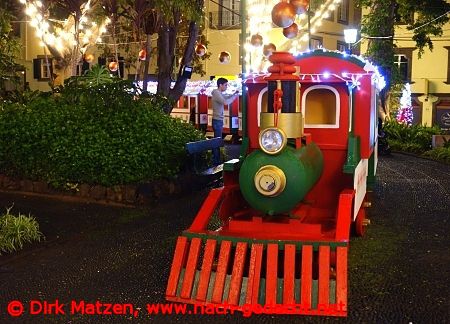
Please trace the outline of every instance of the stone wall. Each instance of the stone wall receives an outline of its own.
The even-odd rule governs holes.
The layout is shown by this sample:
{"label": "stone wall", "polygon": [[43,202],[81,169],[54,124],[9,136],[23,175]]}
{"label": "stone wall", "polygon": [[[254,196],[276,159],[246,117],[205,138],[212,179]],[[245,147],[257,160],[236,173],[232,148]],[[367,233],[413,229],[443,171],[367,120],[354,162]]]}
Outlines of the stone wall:
{"label": "stone wall", "polygon": [[55,188],[45,182],[39,181],[33,181],[25,179],[20,179],[0,174],[0,191],[6,191],[26,193],[37,195],[53,196],[57,198],[68,198],[74,200],[112,204],[139,205],[150,203],[174,195],[183,193],[204,186],[204,180],[193,174],[187,173],[173,179],[163,179],[151,182],[139,184],[119,185],[108,187],[97,185],[80,184],[71,186],[65,189]]}

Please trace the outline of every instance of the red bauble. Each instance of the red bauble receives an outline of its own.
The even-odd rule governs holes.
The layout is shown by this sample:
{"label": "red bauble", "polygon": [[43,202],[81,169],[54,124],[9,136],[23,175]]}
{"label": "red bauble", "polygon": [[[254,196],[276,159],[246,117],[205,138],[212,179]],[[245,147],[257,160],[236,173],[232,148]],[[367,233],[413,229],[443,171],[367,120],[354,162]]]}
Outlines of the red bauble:
{"label": "red bauble", "polygon": [[300,15],[306,12],[309,4],[309,0],[290,0],[289,3],[293,5],[296,11],[296,14]]}
{"label": "red bauble", "polygon": [[142,49],[140,50],[138,55],[140,60],[146,60],[146,56],[147,54],[145,49]]}
{"label": "red bauble", "polygon": [[250,40],[251,45],[254,45],[252,46],[258,47],[262,45],[263,43],[263,38],[262,36],[258,34],[255,34],[251,36],[251,42]]}
{"label": "red bauble", "polygon": [[273,23],[279,27],[284,28],[288,27],[293,24],[295,19],[296,13],[296,9],[292,4],[285,2],[280,2],[274,6],[271,14]]}
{"label": "red bauble", "polygon": [[225,64],[229,63],[231,59],[231,56],[229,52],[225,51],[224,51],[219,54],[219,59],[220,63]]}
{"label": "red bauble", "polygon": [[112,72],[116,72],[118,69],[118,63],[114,61],[112,62],[110,62],[108,66],[109,70]]}
{"label": "red bauble", "polygon": [[272,53],[276,51],[276,46],[272,43],[268,43],[270,44],[264,45],[263,50],[263,54],[267,57],[271,55]]}
{"label": "red bauble", "polygon": [[296,37],[298,33],[298,25],[295,23],[292,24],[292,25],[283,29],[283,34],[286,38],[291,39]]}
{"label": "red bauble", "polygon": [[206,46],[200,43],[198,44],[197,45],[195,49],[196,55],[199,55],[197,56],[201,57],[205,55],[207,51]]}

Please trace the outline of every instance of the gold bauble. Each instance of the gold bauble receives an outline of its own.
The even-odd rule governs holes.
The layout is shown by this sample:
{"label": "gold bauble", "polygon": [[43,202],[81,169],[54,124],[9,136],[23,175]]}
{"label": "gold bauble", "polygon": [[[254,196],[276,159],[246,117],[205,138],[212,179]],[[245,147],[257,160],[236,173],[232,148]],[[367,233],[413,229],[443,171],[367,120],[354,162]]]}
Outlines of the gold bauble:
{"label": "gold bauble", "polygon": [[309,0],[290,0],[289,3],[293,5],[296,11],[296,14],[300,15],[306,12],[309,5]]}
{"label": "gold bauble", "polygon": [[268,43],[270,44],[264,45],[263,50],[263,54],[267,57],[271,55],[272,53],[276,51],[276,46],[272,43]]}
{"label": "gold bauble", "polygon": [[118,69],[118,63],[114,61],[113,61],[109,63],[108,67],[111,72],[116,72]]}
{"label": "gold bauble", "polygon": [[199,55],[197,56],[201,57],[205,55],[207,51],[206,46],[200,43],[198,44],[197,45],[195,49],[196,55]]}
{"label": "gold bauble", "polygon": [[259,34],[255,34],[251,36],[251,42],[250,40],[252,46],[258,47],[262,45],[263,43],[263,37]]}
{"label": "gold bauble", "polygon": [[87,63],[91,63],[93,62],[95,57],[94,56],[93,54],[86,54],[84,55],[84,59]]}
{"label": "gold bauble", "polygon": [[230,62],[231,58],[231,56],[229,52],[225,51],[224,51],[219,54],[219,59],[220,63],[224,64],[228,64]]}
{"label": "gold bauble", "polygon": [[280,2],[274,6],[271,14],[273,23],[279,27],[284,28],[288,27],[293,24],[295,19],[296,13],[296,9],[292,4],[285,2]]}
{"label": "gold bauble", "polygon": [[298,25],[295,23],[292,24],[292,25],[283,29],[283,34],[286,38],[291,39],[296,37],[298,33]]}

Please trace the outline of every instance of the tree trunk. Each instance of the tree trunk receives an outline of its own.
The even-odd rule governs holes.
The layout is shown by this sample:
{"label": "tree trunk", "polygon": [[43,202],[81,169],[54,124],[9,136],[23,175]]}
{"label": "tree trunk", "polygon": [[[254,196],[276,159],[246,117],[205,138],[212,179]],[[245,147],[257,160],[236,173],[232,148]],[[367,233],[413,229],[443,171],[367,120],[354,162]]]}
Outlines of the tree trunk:
{"label": "tree trunk", "polygon": [[178,100],[183,93],[185,89],[188,79],[182,76],[184,66],[190,66],[192,63],[195,48],[195,44],[198,34],[198,26],[195,22],[191,21],[189,27],[189,33],[188,38],[186,42],[185,49],[175,85],[169,92],[169,98],[175,101]]}
{"label": "tree trunk", "polygon": [[72,68],[70,64],[68,65],[63,65],[55,64],[54,69],[55,67],[55,72],[56,76],[53,82],[54,87],[61,86],[64,84],[64,80],[72,75]]}
{"label": "tree trunk", "polygon": [[152,36],[151,34],[147,34],[146,37],[146,55],[144,68],[143,73],[143,91],[147,91],[148,85],[148,78],[149,72],[150,60],[152,48],[152,42],[151,38]]}
{"label": "tree trunk", "polygon": [[[171,77],[174,58],[174,53],[170,51],[170,42],[171,38],[175,38],[171,35],[174,33],[174,29],[164,24],[159,30],[158,35],[158,84],[157,93],[168,97],[171,83]],[[168,110],[165,112],[170,113],[170,111]]]}

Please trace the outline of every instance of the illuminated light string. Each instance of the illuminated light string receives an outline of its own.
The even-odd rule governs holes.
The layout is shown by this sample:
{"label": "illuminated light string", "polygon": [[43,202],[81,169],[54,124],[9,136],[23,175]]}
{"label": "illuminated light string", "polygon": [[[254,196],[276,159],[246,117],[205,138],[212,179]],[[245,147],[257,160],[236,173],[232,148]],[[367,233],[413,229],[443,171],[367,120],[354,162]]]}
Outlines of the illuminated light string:
{"label": "illuminated light string", "polygon": [[[210,97],[213,90],[218,88],[217,87],[216,81],[212,80],[205,81],[205,80],[192,81],[188,80],[183,95],[186,96],[190,96],[195,95],[202,94],[206,95]],[[237,79],[228,81],[228,87],[225,94],[232,95],[236,90],[242,91],[242,78]],[[147,85],[147,92],[155,94],[157,91],[158,81],[149,81]],[[137,84],[141,89],[143,85],[143,81],[138,81]],[[172,88],[176,82],[172,82],[171,86]]]}
{"label": "illuminated light string", "polygon": [[[330,16],[331,12],[335,10],[337,5],[343,0],[328,0],[320,6],[319,10],[317,10],[314,16],[310,22],[310,28],[309,30],[311,34],[316,33],[318,27],[322,26],[322,20],[327,18]],[[300,39],[301,42],[307,42],[309,39],[309,33],[305,33]],[[303,24],[299,29],[308,30],[308,23]],[[302,45],[297,43],[297,50],[301,49]],[[292,47],[291,52],[295,52],[295,47]],[[306,17],[306,14],[303,15]]]}
{"label": "illuminated light string", "polygon": [[65,52],[72,50],[79,45],[81,46],[80,51],[83,53],[88,45],[101,41],[101,35],[106,32],[106,25],[111,22],[108,17],[99,27],[95,22],[90,22],[88,17],[92,9],[90,0],[83,4],[81,8],[81,15],[78,19],[78,30],[75,30],[75,17],[72,15],[67,19],[62,22],[62,28],[55,29],[54,33],[50,32],[50,25],[49,21],[56,21],[51,19],[46,18],[45,8],[40,0],[19,0],[25,7],[25,13],[30,19],[29,25],[35,29],[36,36],[40,39],[40,45],[54,48],[63,57]]}
{"label": "illuminated light string", "polygon": [[386,82],[384,77],[379,71],[378,67],[374,65],[369,61],[365,58],[361,56],[353,54],[348,54],[344,52],[341,52],[337,50],[327,50],[322,48],[311,51],[310,49],[304,52],[298,53],[296,57],[308,54],[312,52],[327,52],[339,54],[343,57],[351,57],[354,59],[358,60],[362,63],[365,63],[363,68],[366,73],[347,73],[347,75],[362,75],[360,76],[368,75],[372,75],[372,83],[377,85],[378,90],[382,90],[386,86]]}
{"label": "illuminated light string", "polygon": [[[273,6],[279,2],[278,0],[268,1],[263,4],[258,0],[250,1],[248,10],[250,35],[246,40],[245,49],[246,53],[244,58],[246,63],[247,69],[246,73],[250,73],[254,71],[267,71],[267,61],[263,53],[262,46],[255,47],[250,42],[251,35],[260,34],[264,39],[268,39],[268,32],[272,29],[271,14]],[[316,11],[310,22],[310,33],[315,33],[318,27],[322,25],[322,20],[329,17],[331,13],[342,0],[326,0]],[[295,55],[302,47],[301,42],[305,42],[309,40],[309,34],[307,33],[295,40],[288,40],[284,43],[280,45],[280,48],[290,47],[289,52]],[[296,16],[295,22],[299,25],[299,30],[308,30],[307,13]]]}
{"label": "illuminated light string", "polygon": [[400,107],[397,112],[396,120],[401,123],[403,123],[409,126],[412,125],[413,119],[413,111],[411,99],[411,89],[409,84],[407,83],[402,91],[402,95],[400,99]]}

